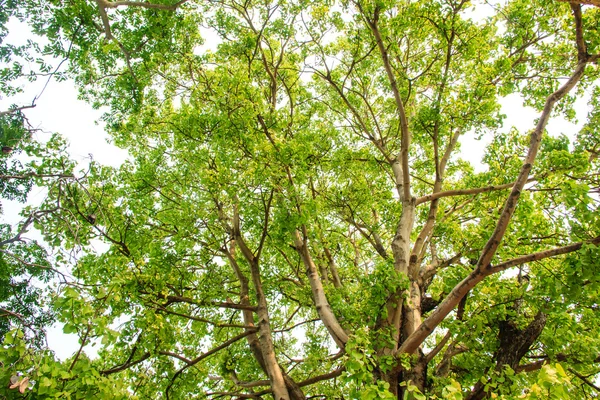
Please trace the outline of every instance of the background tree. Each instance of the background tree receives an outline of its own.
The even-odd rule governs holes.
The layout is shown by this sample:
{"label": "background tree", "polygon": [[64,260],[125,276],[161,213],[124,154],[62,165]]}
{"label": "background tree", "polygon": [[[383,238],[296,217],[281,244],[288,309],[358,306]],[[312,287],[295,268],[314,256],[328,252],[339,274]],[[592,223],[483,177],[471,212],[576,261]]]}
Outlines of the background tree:
{"label": "background tree", "polygon": [[[598,205],[598,8],[571,2],[517,0],[492,4],[463,1],[247,2],[228,1],[156,3],[97,0],[39,4],[32,0],[19,6],[36,31],[52,40],[44,52],[69,59],[69,71],[93,105],[111,107],[105,117],[116,143],[129,151],[131,158],[116,170],[93,163],[85,175],[48,186],[47,212],[36,220],[48,244],[79,255],[56,263],[70,266],[73,278],[54,299],[52,308],[68,333],[77,333],[82,348],[64,364],[25,349],[17,331],[10,334],[2,355],[13,370],[31,368],[27,378],[39,381],[31,395],[112,396],[147,398],[405,398],[580,398],[598,395],[594,381],[599,368],[598,263],[600,236]],[[541,114],[529,132],[505,131],[498,99],[517,92]],[[554,116],[574,119],[573,100],[587,91],[591,95],[589,119],[577,135],[551,137],[544,132]],[[460,157],[460,138],[468,134],[490,138],[480,173]],[[91,360],[81,350],[90,343],[101,343],[98,358]],[[108,245],[107,251],[94,251],[98,239]],[[477,19],[484,9],[493,16]]]}
{"label": "background tree", "polygon": [[[74,178],[70,171],[74,165],[65,154],[66,143],[57,135],[44,139],[25,116],[28,110],[34,108],[41,93],[31,103],[23,105],[15,104],[0,110],[0,213],[4,218],[0,226],[0,340],[9,345],[2,353],[0,361],[0,379],[2,383],[2,398],[21,397],[35,382],[24,373],[30,366],[23,369],[16,367],[20,363],[30,364],[32,355],[37,359],[35,365],[40,366],[40,358],[54,362],[51,352],[47,350],[45,330],[55,322],[54,311],[50,306],[49,296],[52,292],[52,282],[65,280],[65,275],[54,268],[55,255],[51,254],[32,237],[31,233],[41,217],[53,212],[56,208],[24,206],[21,213],[24,219],[15,225],[10,223],[18,219],[18,215],[10,215],[16,210],[14,206],[5,207],[7,201],[26,203],[34,185],[47,186],[60,185],[66,180]],[[6,42],[8,31],[7,25],[13,17],[25,18],[17,2],[8,1],[0,3],[0,97],[6,104],[13,95],[23,92],[23,82],[31,82],[39,76],[61,77],[57,70],[49,74],[49,66],[41,56],[39,46],[31,40],[22,46]]]}

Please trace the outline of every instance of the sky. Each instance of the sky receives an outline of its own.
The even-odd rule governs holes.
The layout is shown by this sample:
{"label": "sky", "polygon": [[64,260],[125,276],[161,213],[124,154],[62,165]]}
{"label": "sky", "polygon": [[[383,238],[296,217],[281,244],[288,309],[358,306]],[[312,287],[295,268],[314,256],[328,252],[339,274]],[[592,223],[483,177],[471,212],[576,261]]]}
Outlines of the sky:
{"label": "sky", "polygon": [[[77,92],[73,81],[58,82],[51,80],[40,97],[36,101],[36,107],[25,111],[26,115],[32,125],[37,129],[35,139],[43,142],[49,138],[53,132],[58,132],[68,140],[70,153],[73,159],[79,162],[82,168],[88,163],[91,157],[102,164],[118,166],[127,158],[127,152],[110,144],[108,136],[104,131],[102,122],[98,122],[102,114],[102,110],[95,110],[87,103],[78,99]],[[501,100],[502,112],[507,115],[504,126],[501,131],[506,132],[513,126],[522,132],[532,129],[539,114],[532,109],[524,106],[521,98],[517,95],[512,95]],[[67,335],[63,333],[61,324],[56,324],[48,332],[49,345],[60,359],[70,357],[79,347],[76,335]],[[478,171],[482,171],[481,159],[490,138],[476,140],[473,134],[466,134],[461,139],[461,157],[471,162]],[[38,96],[47,81],[41,80],[34,83],[29,83],[24,87],[24,93],[9,99],[0,98],[0,110],[7,110],[11,104],[24,105],[31,104],[33,98]],[[579,126],[556,117],[548,125],[549,134],[553,135],[564,134],[573,137],[577,131]],[[2,222],[17,223],[21,218],[19,214],[22,204],[3,201],[4,215],[0,216]],[[26,26],[18,23],[11,23],[8,40],[15,42],[23,40],[30,35]],[[588,110],[586,97],[577,101],[576,106],[578,120],[584,122]],[[29,203],[34,205],[40,203],[44,198],[44,192],[38,188],[34,188],[30,195]],[[39,239],[33,230],[27,236],[34,239]],[[95,354],[94,348],[87,347],[86,352],[91,355]]]}

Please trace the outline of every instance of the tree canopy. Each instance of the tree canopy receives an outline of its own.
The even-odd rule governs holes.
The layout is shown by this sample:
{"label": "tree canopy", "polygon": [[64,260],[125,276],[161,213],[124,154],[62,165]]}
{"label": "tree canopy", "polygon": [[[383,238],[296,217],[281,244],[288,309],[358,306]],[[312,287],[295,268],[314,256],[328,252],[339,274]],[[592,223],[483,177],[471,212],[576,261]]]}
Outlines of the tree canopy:
{"label": "tree canopy", "polygon": [[[5,39],[8,20],[20,19],[45,40],[18,46],[0,41],[2,94],[11,95],[22,89],[19,79],[73,78],[83,99],[106,110],[104,117],[113,142],[131,155],[118,169],[93,162],[82,172],[65,152],[66,143],[57,134],[47,143],[32,142],[23,119],[27,107],[16,105],[0,115],[2,153],[2,197],[24,199],[33,184],[47,189],[47,199],[38,207],[26,207],[19,227],[2,226],[0,292],[0,395],[6,398],[259,399],[375,399],[592,398],[600,395],[596,382],[600,368],[600,211],[599,7],[597,1],[523,0],[489,1],[448,0],[264,1],[210,0],[92,1],[2,0],[0,40]],[[69,359],[60,361],[36,337],[55,319],[64,324],[64,332],[77,335],[81,348]],[[521,132],[501,113],[500,98],[515,93],[540,113],[534,125]],[[551,136],[545,130],[558,119],[575,119],[575,99],[590,98],[587,119],[579,131]],[[486,138],[482,168],[476,168],[461,156],[461,137]],[[15,139],[30,156],[28,164],[20,164],[7,141]],[[33,226],[43,235],[44,243],[29,242],[24,236]],[[85,347],[94,346],[97,356],[86,354]]]}

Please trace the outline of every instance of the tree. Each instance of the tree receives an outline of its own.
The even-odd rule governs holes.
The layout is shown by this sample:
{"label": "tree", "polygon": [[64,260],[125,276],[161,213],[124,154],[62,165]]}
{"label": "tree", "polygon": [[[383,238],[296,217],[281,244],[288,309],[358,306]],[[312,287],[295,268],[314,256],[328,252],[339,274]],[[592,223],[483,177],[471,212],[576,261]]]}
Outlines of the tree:
{"label": "tree", "polygon": [[[599,395],[594,382],[600,367],[598,259],[600,255],[598,61],[600,56],[599,9],[577,2],[516,0],[500,3],[457,1],[256,2],[218,1],[143,2],[95,0],[40,5],[34,0],[18,5],[35,32],[51,39],[44,52],[69,60],[69,72],[92,105],[109,107],[105,118],[116,144],[129,150],[131,158],[119,169],[92,164],[86,174],[48,186],[48,198],[36,223],[49,245],[77,255],[55,261],[70,266],[73,277],[53,299],[53,309],[68,333],[77,333],[82,348],[62,364],[48,355],[30,352],[16,330],[8,336],[2,361],[14,370],[31,368],[27,379],[35,379],[34,396],[165,398],[439,398],[581,398]],[[541,114],[529,132],[501,129],[510,124],[500,112],[499,98],[517,92]],[[574,98],[591,92],[589,119],[578,133],[552,137],[544,131],[555,117],[574,119]],[[460,157],[460,138],[468,135],[490,138],[480,173]],[[81,349],[91,343],[99,344],[98,357],[90,360]],[[484,9],[494,15],[477,19]],[[99,240],[108,250],[94,250]]]}
{"label": "tree", "polygon": [[[54,323],[54,313],[48,302],[49,291],[47,286],[54,280],[66,277],[53,267],[51,256],[41,244],[27,236],[33,226],[42,216],[52,213],[53,209],[36,209],[30,205],[22,209],[23,220],[14,226],[2,220],[0,228],[0,341],[10,345],[10,350],[3,352],[0,362],[2,366],[1,381],[8,384],[2,388],[15,389],[22,394],[32,383],[27,376],[21,377],[15,373],[11,364],[22,359],[27,344],[31,352],[43,356],[46,350],[45,329]],[[63,180],[74,178],[69,171],[74,165],[63,150],[66,144],[57,134],[42,143],[33,138],[38,129],[33,128],[26,115],[27,110],[36,107],[37,96],[29,105],[13,105],[0,111],[0,192],[0,215],[10,214],[12,210],[4,208],[5,200],[26,203],[30,192],[34,185],[61,185]],[[40,47],[30,40],[26,45],[15,46],[5,41],[8,30],[6,26],[10,18],[21,14],[17,2],[2,2],[0,9],[0,59],[3,63],[0,72],[0,100],[21,92],[23,77],[32,82],[39,75],[45,75],[49,68],[42,58],[33,58]],[[23,63],[29,63],[30,71],[24,69]],[[52,73],[52,77],[60,78],[60,74]],[[36,73],[32,64],[40,67]],[[22,342],[13,345],[15,338]]]}

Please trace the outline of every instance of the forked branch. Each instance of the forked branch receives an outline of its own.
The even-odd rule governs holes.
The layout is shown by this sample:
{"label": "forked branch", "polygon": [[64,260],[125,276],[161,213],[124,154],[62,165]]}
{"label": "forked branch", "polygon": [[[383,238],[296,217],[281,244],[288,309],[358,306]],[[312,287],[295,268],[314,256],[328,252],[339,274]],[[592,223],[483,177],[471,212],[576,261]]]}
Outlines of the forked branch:
{"label": "forked branch", "polygon": [[18,112],[22,110],[27,109],[35,108],[37,106],[34,104],[33,104],[26,106],[22,106],[10,109],[6,111],[0,111],[0,117],[6,115],[12,114]]}
{"label": "forked branch", "polygon": [[[530,136],[529,150],[510,194],[507,199],[494,231],[483,249],[480,257],[474,270],[462,281],[457,285],[453,289],[444,300],[417,329],[404,342],[398,350],[398,354],[415,352],[423,342],[443,320],[458,304],[466,294],[470,290],[485,278],[493,273],[509,268],[500,269],[489,266],[503,238],[516,207],[522,190],[527,182],[541,144],[543,133],[555,104],[576,86],[583,75],[587,64],[596,60],[597,56],[582,55],[581,43],[577,40],[578,62],[573,73],[566,83],[548,97],[537,124]],[[583,36],[580,6],[573,6],[575,23],[576,37]],[[578,250],[582,245],[566,248],[564,253],[557,253],[549,252],[544,255],[538,255],[539,259],[545,258]]]}
{"label": "forked branch", "polygon": [[206,358],[212,355],[238,341],[257,331],[255,330],[246,330],[246,331],[224,342],[220,345],[197,357],[192,360],[180,369],[176,371],[171,380],[165,391],[167,400],[169,397],[169,393],[171,388],[177,379],[186,369],[195,365]]}
{"label": "forked branch", "polygon": [[415,332],[406,340],[398,350],[397,354],[414,352],[425,339],[435,328],[456,306],[467,293],[487,276],[504,271],[512,267],[524,264],[528,262],[536,261],[578,251],[585,244],[600,245],[600,236],[586,242],[580,242],[515,258],[501,263],[494,266],[489,265],[487,268],[477,268],[456,286]]}
{"label": "forked branch", "polygon": [[489,266],[486,270],[488,275],[494,274],[503,271],[512,267],[525,264],[525,263],[537,261],[547,258],[554,257],[560,255],[566,254],[580,250],[583,245],[586,244],[600,245],[600,236],[586,242],[580,242],[557,248],[543,251],[515,258],[501,263],[494,266]]}

